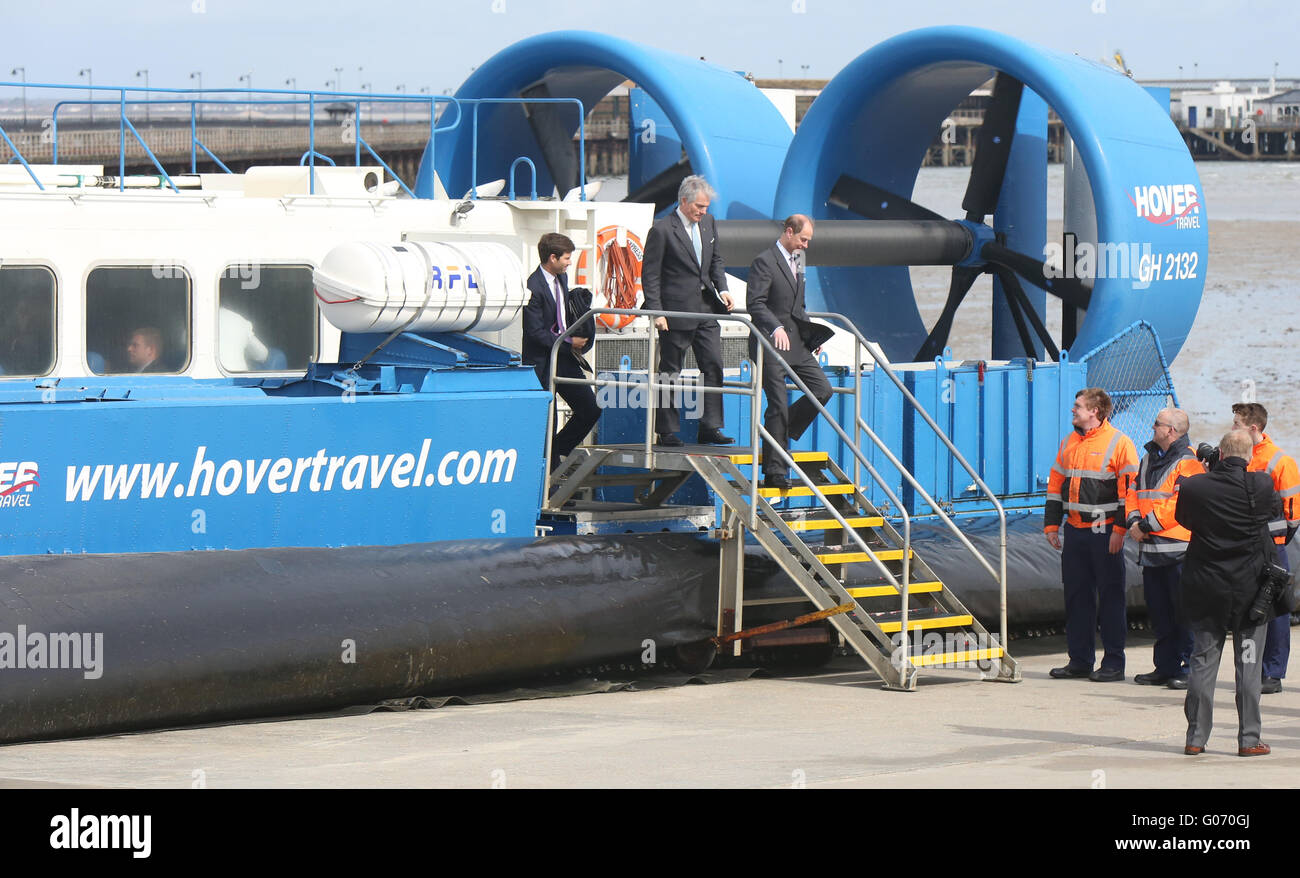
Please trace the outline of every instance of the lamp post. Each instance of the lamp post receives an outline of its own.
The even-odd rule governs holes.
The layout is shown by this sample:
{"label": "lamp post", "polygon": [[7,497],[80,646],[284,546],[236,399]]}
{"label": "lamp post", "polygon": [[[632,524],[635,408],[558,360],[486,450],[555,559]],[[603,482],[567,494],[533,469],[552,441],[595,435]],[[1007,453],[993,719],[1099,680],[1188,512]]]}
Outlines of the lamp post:
{"label": "lamp post", "polygon": [[248,121],[252,123],[252,111],[251,88],[251,71],[246,74],[239,76],[238,81],[247,83],[247,86],[250,92],[248,104]]}
{"label": "lamp post", "polygon": [[783,78],[783,60],[778,58],[778,74],[779,72],[778,78]]}
{"label": "lamp post", "polygon": [[[297,97],[295,94],[292,99],[291,108],[293,122],[296,122]],[[285,80],[285,85],[291,89],[296,91],[296,77],[290,77]]]}
{"label": "lamp post", "polygon": [[148,68],[136,71],[136,77],[139,78],[143,77],[145,85],[146,115],[146,125],[150,122],[149,88],[149,73]]}
{"label": "lamp post", "polygon": [[[372,92],[371,83],[367,82],[360,83],[360,89],[367,92],[368,94]],[[367,109],[370,111],[372,123],[373,123],[373,107],[372,102],[368,101],[367,104]],[[358,119],[358,124],[361,124],[360,113]]]}
{"label": "lamp post", "polygon": [[[431,100],[429,104],[430,118],[431,123],[436,117],[436,101]],[[431,95],[432,91],[431,87],[427,85],[423,85],[418,89],[418,93],[427,95]]]}
{"label": "lamp post", "polygon": [[[199,92],[202,93],[202,76],[201,71],[194,71],[189,74],[189,78],[192,80],[197,80]],[[200,93],[200,101],[198,105],[198,120],[202,121],[202,96]]]}
{"label": "lamp post", "polygon": [[21,80],[24,84],[21,90],[22,110],[22,118],[23,126],[26,127],[27,123],[27,107],[25,81],[26,83],[25,67],[16,67],[11,70],[11,75],[21,75]]}
{"label": "lamp post", "polygon": [[[402,122],[406,123],[406,101],[401,101]],[[395,87],[395,91],[404,95],[406,92],[406,88],[405,84],[397,84]]]}
{"label": "lamp post", "polygon": [[88,94],[90,102],[89,111],[89,116],[90,124],[94,125],[94,110],[93,73],[90,67],[80,69],[78,76],[86,76],[88,80]]}
{"label": "lamp post", "polygon": [[340,67],[333,68],[336,75],[333,81],[335,90],[342,91],[342,85],[341,74],[344,68]]}

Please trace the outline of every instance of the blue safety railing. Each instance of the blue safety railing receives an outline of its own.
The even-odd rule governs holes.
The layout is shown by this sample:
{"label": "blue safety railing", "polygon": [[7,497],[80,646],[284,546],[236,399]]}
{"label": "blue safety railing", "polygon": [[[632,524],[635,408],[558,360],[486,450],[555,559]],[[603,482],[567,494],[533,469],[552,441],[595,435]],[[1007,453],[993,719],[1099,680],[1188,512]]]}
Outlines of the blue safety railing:
{"label": "blue safety railing", "polygon": [[[463,104],[472,105],[471,162],[471,199],[478,199],[478,108],[484,103],[570,103],[576,106],[578,117],[579,170],[580,199],[586,201],[585,110],[581,101],[574,98],[488,98],[462,99],[447,96],[268,89],[178,89],[56,84],[31,82],[0,82],[0,87],[38,89],[90,91],[91,99],[58,101],[54,106],[49,127],[52,163],[58,164],[59,111],[75,106],[89,106],[92,125],[96,105],[117,107],[119,132],[118,161],[119,189],[125,189],[127,136],[129,132],[171,190],[179,190],[128,115],[128,109],[158,105],[189,104],[190,146],[190,173],[197,173],[199,151],[228,174],[232,170],[198,137],[202,105],[230,106],[233,98],[245,97],[251,106],[307,106],[308,144],[298,164],[310,166],[309,192],[315,194],[315,168],[317,159],[334,166],[334,160],[316,150],[317,104],[320,99],[354,104],[352,139],[355,165],[360,166],[363,150],[389,174],[410,197],[417,197],[411,187],[383,160],[361,133],[362,104],[376,102],[427,105],[429,116],[429,152],[434,155],[436,134],[456,130],[464,119]],[[45,189],[33,167],[1,124],[0,137],[12,152],[40,190]],[[451,124],[438,124],[437,103],[455,105],[457,114]],[[529,159],[533,172],[532,198],[536,198],[536,168]],[[113,94],[115,99],[93,99],[95,93]],[[156,94],[169,96],[152,100],[146,96]],[[512,198],[514,170],[518,160],[511,167]],[[146,97],[127,97],[143,93]]]}

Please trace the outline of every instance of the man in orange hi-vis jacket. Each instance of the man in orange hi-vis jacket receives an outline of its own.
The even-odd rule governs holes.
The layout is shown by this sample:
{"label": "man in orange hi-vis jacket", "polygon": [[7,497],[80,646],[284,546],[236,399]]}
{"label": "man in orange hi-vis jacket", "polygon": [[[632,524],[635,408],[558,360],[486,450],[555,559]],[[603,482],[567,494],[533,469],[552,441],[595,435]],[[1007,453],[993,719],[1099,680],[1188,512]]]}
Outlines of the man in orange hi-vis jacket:
{"label": "man in orange hi-vis jacket", "polygon": [[1152,427],[1153,439],[1146,444],[1137,475],[1130,484],[1126,502],[1127,534],[1137,541],[1148,617],[1157,639],[1153,648],[1154,671],[1134,676],[1135,683],[1147,685],[1165,685],[1175,689],[1187,689],[1193,634],[1178,618],[1182,564],[1192,534],[1174,519],[1179,487],[1186,478],[1204,474],[1204,467],[1190,448],[1188,436],[1189,420],[1184,412],[1175,408],[1166,408],[1157,413]]}
{"label": "man in orange hi-vis jacket", "polygon": [[[1051,470],[1046,497],[1044,531],[1049,544],[1062,551],[1062,575],[1063,579],[1069,664],[1051,670],[1052,678],[1087,678],[1095,682],[1123,681],[1125,666],[1124,649],[1127,624],[1123,546],[1125,535],[1124,498],[1139,467],[1135,444],[1108,422],[1113,402],[1102,388],[1087,388],[1077,393],[1072,411],[1073,430],[1063,441]],[[1095,670],[1095,633],[1100,626],[1104,653],[1100,667]],[[1063,516],[1066,521],[1063,541],[1059,533]]]}
{"label": "man in orange hi-vis jacket", "polygon": [[[1252,402],[1233,404],[1234,429],[1244,429],[1250,432],[1253,443],[1253,453],[1247,467],[1248,472],[1266,472],[1273,478],[1274,488],[1282,499],[1286,523],[1286,532],[1273,534],[1279,565],[1290,569],[1285,548],[1300,526],[1300,473],[1295,460],[1280,449],[1264,431],[1267,423],[1267,411],[1263,405]],[[1285,614],[1275,618],[1269,623],[1263,657],[1261,694],[1273,694],[1281,691],[1281,680],[1286,674],[1290,650],[1290,616]]]}

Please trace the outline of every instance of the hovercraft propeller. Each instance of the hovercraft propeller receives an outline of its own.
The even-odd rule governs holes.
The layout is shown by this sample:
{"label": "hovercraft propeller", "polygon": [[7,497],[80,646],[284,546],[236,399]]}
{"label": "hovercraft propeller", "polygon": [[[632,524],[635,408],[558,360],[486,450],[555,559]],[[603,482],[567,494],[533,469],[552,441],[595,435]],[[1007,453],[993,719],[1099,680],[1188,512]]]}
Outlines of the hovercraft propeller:
{"label": "hovercraft propeller", "polygon": [[[871,220],[895,220],[957,222],[970,226],[982,226],[997,206],[1010,154],[1024,84],[1005,73],[999,71],[978,137],[974,162],[962,204],[966,214],[965,221],[952,221],[907,199],[849,175],[840,176],[830,194],[829,203]],[[1042,261],[1008,248],[995,237],[975,235],[975,252],[953,269],[947,300],[941,313],[915,357],[918,362],[938,357],[947,343],[956,311],[979,276],[991,273],[1002,282],[1008,307],[1028,357],[1035,355],[1030,329],[1037,335],[1053,360],[1059,359],[1059,350],[1026,296],[1017,275],[1052,294],[1074,308],[1086,309],[1092,291],[1075,278],[1047,277],[1047,267]]]}

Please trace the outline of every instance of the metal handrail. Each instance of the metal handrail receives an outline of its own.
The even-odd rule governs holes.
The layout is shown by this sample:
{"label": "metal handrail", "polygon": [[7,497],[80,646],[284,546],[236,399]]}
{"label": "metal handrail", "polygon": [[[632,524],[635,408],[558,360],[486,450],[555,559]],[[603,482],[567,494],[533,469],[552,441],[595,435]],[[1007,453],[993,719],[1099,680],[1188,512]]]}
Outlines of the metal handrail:
{"label": "metal handrail", "polygon": [[[578,112],[579,175],[580,201],[586,201],[585,128],[586,113],[582,100],[575,98],[468,98],[455,100],[473,104],[472,120],[471,179],[471,187],[469,198],[477,200],[479,108],[481,104],[530,104],[563,103],[576,105]],[[561,192],[557,194],[562,199],[566,193]]]}
{"label": "metal handrail", "polygon": [[[738,393],[756,399],[762,383],[762,364],[765,351],[776,357],[776,361],[827,421],[856,458],[866,467],[881,488],[896,506],[903,521],[902,584],[877,561],[891,585],[901,586],[901,660],[906,663],[910,642],[907,635],[910,570],[912,560],[910,514],[842,427],[785,361],[774,346],[748,317],[733,313],[724,314],[637,309],[591,308],[556,337],[551,347],[549,389],[554,397],[556,383],[596,386],[620,386],[622,382],[598,379],[557,377],[555,373],[559,347],[585,321],[597,314],[696,319],[705,318],[736,322],[749,327],[750,337],[759,343],[759,357],[752,384],[742,392],[728,389],[736,384],[719,387],[696,387],[697,392]],[[875,554],[811,481],[790,455],[778,448],[782,456],[868,557],[874,558]],[[750,486],[750,528],[755,529],[757,516],[757,484],[756,473],[760,431],[773,448],[777,447],[766,430],[760,427],[756,418],[751,418],[751,444],[752,458]],[[544,498],[549,497],[551,484],[550,459],[556,406],[548,407],[545,452],[547,473],[544,482]],[[650,402],[656,401],[655,388],[680,387],[680,383],[657,385],[652,366],[656,331],[651,320],[650,347],[647,371]],[[651,438],[653,416],[648,404],[645,455],[652,461]],[[884,452],[890,453],[879,438],[868,428],[868,435]],[[844,316],[836,314],[837,319],[848,322]]]}
{"label": "metal handrail", "polygon": [[[52,164],[58,164],[58,115],[62,107],[80,105],[110,105],[118,107],[119,116],[119,189],[124,189],[126,136],[128,130],[133,134],[150,160],[166,178],[166,173],[126,114],[128,106],[190,103],[191,151],[191,173],[195,173],[198,146],[228,173],[228,168],[197,137],[197,105],[223,102],[206,99],[212,95],[259,96],[258,105],[296,105],[305,103],[308,107],[309,149],[305,155],[310,161],[309,191],[314,194],[316,156],[320,155],[315,149],[316,97],[348,99],[357,103],[355,161],[359,166],[363,146],[408,194],[414,195],[410,188],[378,155],[360,135],[360,106],[362,102],[429,104],[430,149],[435,130],[448,130],[459,124],[461,112],[457,100],[448,96],[318,91],[314,90],[201,88],[195,89],[150,88],[50,83],[22,83],[0,82],[0,86],[18,86],[59,90],[85,90],[93,93],[104,92],[116,95],[116,99],[57,101],[51,112]],[[457,103],[457,122],[446,129],[438,129],[435,124],[436,108],[439,101]],[[6,133],[3,137],[39,188],[45,188]],[[127,94],[169,94],[171,98],[127,100]],[[285,95],[292,99],[267,100],[266,95]]]}
{"label": "metal handrail", "polygon": [[[875,441],[902,475],[994,579],[998,582],[1000,591],[1000,644],[1005,650],[1007,642],[1006,550],[1007,546],[1005,510],[995,494],[968,462],[939,426],[855,325],[842,315],[832,312],[808,312],[808,316],[837,321],[845,329],[855,336],[855,347],[865,348],[880,369],[890,378],[905,398],[944,444],[957,462],[971,475],[977,485],[994,505],[999,518],[999,569],[995,572],[992,567],[936,502],[883,444]],[[874,434],[862,419],[859,406],[855,414],[860,428],[866,430],[875,442]]]}

